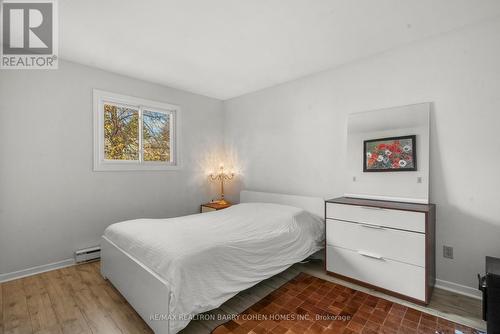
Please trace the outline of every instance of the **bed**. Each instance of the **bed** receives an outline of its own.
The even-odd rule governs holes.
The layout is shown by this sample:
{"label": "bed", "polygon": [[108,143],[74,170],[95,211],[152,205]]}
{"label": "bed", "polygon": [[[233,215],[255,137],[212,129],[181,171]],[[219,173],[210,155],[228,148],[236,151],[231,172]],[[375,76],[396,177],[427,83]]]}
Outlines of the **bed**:
{"label": "bed", "polygon": [[101,272],[123,295],[156,334],[173,334],[183,329],[194,315],[216,308],[238,293],[284,270],[321,249],[324,243],[323,199],[317,198],[247,191],[242,191],[240,195],[241,203],[224,210],[167,219],[139,219],[114,224],[107,228],[102,238]]}

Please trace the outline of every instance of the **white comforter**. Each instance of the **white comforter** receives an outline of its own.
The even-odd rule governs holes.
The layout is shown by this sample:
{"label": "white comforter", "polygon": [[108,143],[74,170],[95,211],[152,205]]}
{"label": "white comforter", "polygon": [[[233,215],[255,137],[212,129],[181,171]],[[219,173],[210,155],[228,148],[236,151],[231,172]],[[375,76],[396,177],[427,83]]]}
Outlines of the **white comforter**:
{"label": "white comforter", "polygon": [[246,203],[233,206],[225,210],[168,219],[139,219],[114,224],[106,229],[104,236],[132,257],[146,266],[168,282],[171,292],[169,307],[170,317],[170,333],[176,333],[187,325],[189,316],[216,308],[239,292],[286,269],[293,264],[304,259],[321,248],[324,240],[324,223],[318,218],[301,209],[289,206],[265,203]]}

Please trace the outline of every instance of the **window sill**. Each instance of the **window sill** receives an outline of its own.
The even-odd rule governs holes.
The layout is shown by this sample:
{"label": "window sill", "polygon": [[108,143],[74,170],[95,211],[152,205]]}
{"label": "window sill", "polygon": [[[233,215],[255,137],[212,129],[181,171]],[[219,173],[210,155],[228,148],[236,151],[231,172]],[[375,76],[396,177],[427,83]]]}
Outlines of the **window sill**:
{"label": "window sill", "polygon": [[109,171],[118,171],[116,172],[123,171],[176,171],[181,169],[181,166],[177,165],[163,164],[157,164],[153,163],[149,164],[144,164],[122,163],[98,163],[94,165],[93,170],[94,172]]}

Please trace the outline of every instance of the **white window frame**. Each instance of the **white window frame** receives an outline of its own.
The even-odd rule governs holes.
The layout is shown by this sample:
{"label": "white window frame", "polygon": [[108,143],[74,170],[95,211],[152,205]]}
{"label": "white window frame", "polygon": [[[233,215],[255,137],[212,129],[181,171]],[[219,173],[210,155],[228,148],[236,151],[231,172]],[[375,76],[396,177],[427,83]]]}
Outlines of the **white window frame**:
{"label": "white window frame", "polygon": [[[94,89],[93,94],[94,134],[94,171],[138,171],[151,170],[155,171],[170,170],[178,170],[181,168],[180,159],[180,130],[180,107],[172,104],[165,103]],[[105,103],[110,103],[130,107],[139,111],[139,160],[109,160],[105,159],[104,150],[104,111],[103,107]],[[149,111],[166,113],[170,115],[170,151],[171,161],[167,162],[157,162],[143,161],[142,133],[143,125],[143,110]]]}

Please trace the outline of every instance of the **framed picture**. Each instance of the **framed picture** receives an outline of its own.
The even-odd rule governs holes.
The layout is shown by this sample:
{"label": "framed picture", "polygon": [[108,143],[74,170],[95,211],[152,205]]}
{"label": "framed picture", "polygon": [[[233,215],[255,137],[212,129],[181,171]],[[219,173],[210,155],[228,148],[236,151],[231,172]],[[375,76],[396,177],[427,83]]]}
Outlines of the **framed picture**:
{"label": "framed picture", "polygon": [[410,136],[391,137],[378,139],[366,140],[364,142],[364,155],[363,172],[388,172],[411,171],[417,171],[416,135],[408,135]]}

